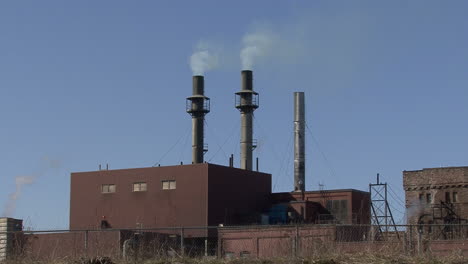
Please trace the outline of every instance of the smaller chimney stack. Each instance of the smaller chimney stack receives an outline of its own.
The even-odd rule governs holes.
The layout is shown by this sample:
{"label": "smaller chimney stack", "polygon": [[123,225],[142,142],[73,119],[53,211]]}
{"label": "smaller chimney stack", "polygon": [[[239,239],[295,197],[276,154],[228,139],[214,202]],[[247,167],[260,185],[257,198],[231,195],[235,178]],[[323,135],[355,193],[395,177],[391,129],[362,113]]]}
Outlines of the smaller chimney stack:
{"label": "smaller chimney stack", "polygon": [[241,73],[241,90],[236,93],[236,98],[235,102],[236,108],[240,110],[241,116],[241,140],[240,165],[241,169],[249,170],[253,170],[253,158],[252,152],[255,147],[253,143],[253,113],[258,107],[258,93],[253,91],[253,75],[252,71],[248,70],[243,70]]}
{"label": "smaller chimney stack", "polygon": [[204,154],[207,150],[204,146],[204,118],[206,114],[210,112],[210,99],[204,95],[204,76],[193,76],[193,81],[192,79],[193,87],[192,86],[193,95],[187,98],[186,105],[186,110],[192,117],[192,164],[203,163],[203,158]]}

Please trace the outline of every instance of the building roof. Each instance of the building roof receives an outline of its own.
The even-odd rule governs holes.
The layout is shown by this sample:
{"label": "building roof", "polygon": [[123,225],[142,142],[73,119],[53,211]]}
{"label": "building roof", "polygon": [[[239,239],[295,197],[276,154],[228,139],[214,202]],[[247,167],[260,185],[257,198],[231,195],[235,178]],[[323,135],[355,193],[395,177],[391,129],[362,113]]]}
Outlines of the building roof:
{"label": "building roof", "polygon": [[405,170],[402,172],[417,172],[431,170],[437,170],[454,169],[468,169],[468,166],[450,166],[448,167],[437,167],[429,168],[425,168],[418,170]]}
{"label": "building roof", "polygon": [[[324,192],[328,193],[339,192],[350,192],[363,193],[367,194],[370,193],[365,191],[354,189],[332,189],[328,190],[324,190],[308,191],[303,192],[306,194],[319,194]],[[280,192],[278,193],[273,193],[276,194],[284,193],[285,194],[290,193],[292,192]]]}

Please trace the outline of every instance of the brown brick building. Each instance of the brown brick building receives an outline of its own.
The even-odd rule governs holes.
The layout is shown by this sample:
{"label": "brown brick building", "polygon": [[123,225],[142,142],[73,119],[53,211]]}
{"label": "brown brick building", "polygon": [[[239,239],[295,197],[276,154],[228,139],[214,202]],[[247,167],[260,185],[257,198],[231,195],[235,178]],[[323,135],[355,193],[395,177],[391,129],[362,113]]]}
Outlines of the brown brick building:
{"label": "brown brick building", "polygon": [[271,190],[271,175],[264,173],[239,169],[206,163],[187,165],[114,170],[104,170],[88,172],[72,173],[71,178],[70,229],[92,229],[101,228],[104,220],[106,224],[105,228],[148,228],[194,226],[215,226],[219,224],[235,225],[256,223],[261,212],[268,209]]}
{"label": "brown brick building", "polygon": [[468,218],[468,167],[446,167],[442,168],[428,168],[420,170],[403,172],[403,185],[406,196],[406,208],[408,224],[429,224],[466,223]]}

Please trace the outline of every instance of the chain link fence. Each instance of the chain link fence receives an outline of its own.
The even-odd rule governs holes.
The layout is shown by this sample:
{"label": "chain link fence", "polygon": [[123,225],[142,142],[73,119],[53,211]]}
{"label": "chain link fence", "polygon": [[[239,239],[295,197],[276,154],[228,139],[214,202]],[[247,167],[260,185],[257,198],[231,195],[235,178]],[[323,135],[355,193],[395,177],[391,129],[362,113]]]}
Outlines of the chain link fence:
{"label": "chain link fence", "polygon": [[309,257],[331,254],[344,253],[381,252],[410,255],[432,254],[437,255],[451,254],[455,251],[468,257],[468,225],[402,225],[389,227],[364,225],[284,225],[260,226],[168,228],[148,229],[115,229],[93,230],[64,230],[3,232],[2,235],[8,238],[9,243],[13,245],[7,255],[8,260],[37,261],[59,260],[66,261],[84,258],[103,257],[127,260],[152,259],[161,259],[183,257],[198,258],[203,257],[240,258]]}

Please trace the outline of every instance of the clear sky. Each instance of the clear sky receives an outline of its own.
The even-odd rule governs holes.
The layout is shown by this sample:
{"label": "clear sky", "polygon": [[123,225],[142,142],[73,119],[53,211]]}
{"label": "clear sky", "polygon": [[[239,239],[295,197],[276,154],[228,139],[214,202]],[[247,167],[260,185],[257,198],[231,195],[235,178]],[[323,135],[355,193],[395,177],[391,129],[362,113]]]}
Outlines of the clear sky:
{"label": "clear sky", "polygon": [[[0,213],[9,207],[10,216],[24,219],[27,226],[35,229],[68,228],[70,172],[98,170],[98,165],[108,163],[111,169],[169,165],[191,162],[190,117],[185,111],[185,98],[191,94],[191,74],[189,58],[200,43],[217,51],[220,58],[217,68],[206,72],[205,92],[211,99],[211,111],[206,118],[206,142],[210,145],[205,159],[212,163],[228,165],[228,155],[234,153],[236,167],[239,163],[239,113],[234,107],[234,93],[239,89],[241,64],[239,57],[244,34],[263,28],[275,36],[271,49],[254,67],[254,89],[260,93],[260,107],[255,113],[254,131],[260,147],[253,153],[260,158],[260,170],[273,174],[274,192],[293,190],[293,156],[292,141],[293,91],[306,92],[307,123],[311,133],[307,134],[306,186],[308,190],[317,190],[322,183],[325,189],[352,188],[366,190],[379,171],[394,191],[390,201],[400,223],[403,209],[402,171],[431,167],[468,165],[468,105],[468,1],[442,1],[374,1],[214,1],[97,1],[25,0],[21,1],[1,1],[0,8]],[[10,193],[15,192],[15,177],[26,182],[15,204],[8,202]]]}

